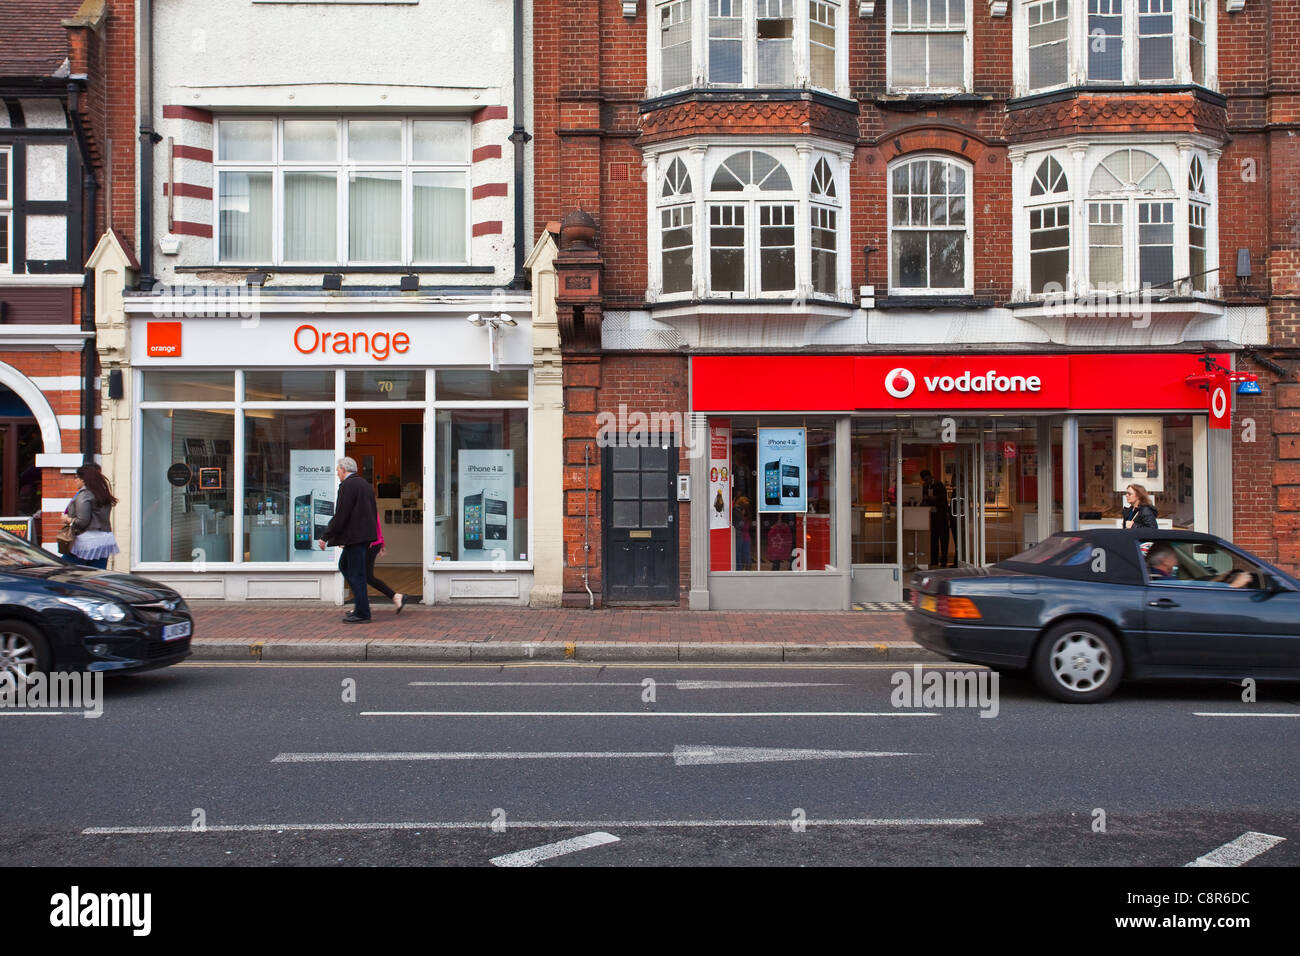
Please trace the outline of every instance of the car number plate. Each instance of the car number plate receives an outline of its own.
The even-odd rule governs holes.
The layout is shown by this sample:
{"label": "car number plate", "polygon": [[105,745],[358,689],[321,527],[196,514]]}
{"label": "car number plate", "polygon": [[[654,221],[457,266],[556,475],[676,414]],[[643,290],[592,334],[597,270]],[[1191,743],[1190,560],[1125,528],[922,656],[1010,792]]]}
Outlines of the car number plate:
{"label": "car number plate", "polygon": [[183,622],[164,626],[162,633],[162,639],[166,641],[175,640],[191,636],[192,626],[191,622]]}
{"label": "car number plate", "polygon": [[937,612],[937,598],[933,595],[922,595],[920,605],[922,610],[930,612]]}

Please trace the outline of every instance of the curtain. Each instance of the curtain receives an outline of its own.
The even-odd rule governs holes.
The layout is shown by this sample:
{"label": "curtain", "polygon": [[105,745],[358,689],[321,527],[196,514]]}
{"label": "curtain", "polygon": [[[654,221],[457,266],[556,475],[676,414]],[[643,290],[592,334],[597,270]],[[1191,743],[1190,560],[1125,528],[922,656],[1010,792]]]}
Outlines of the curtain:
{"label": "curtain", "polygon": [[464,262],[466,258],[465,238],[466,234],[466,198],[465,177],[462,173],[440,172],[413,174],[414,258],[415,262]]}
{"label": "curtain", "polygon": [[272,173],[221,172],[219,183],[219,209],[220,243],[219,254],[221,261],[260,264],[269,264],[272,259]]}
{"label": "curtain", "polygon": [[349,249],[348,258],[350,262],[398,263],[402,257],[401,173],[369,171],[353,173],[350,178],[349,199]]}
{"label": "curtain", "polygon": [[286,172],[284,178],[285,197],[284,224],[284,258],[286,262],[319,263],[335,263],[337,259],[337,175],[332,172]]}

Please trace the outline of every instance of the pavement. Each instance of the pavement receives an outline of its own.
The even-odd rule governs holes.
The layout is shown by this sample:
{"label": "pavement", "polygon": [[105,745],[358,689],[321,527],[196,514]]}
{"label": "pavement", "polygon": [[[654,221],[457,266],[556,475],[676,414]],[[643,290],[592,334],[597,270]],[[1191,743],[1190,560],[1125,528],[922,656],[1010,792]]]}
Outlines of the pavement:
{"label": "pavement", "polygon": [[286,603],[247,605],[194,601],[191,606],[195,621],[192,659],[213,661],[420,662],[581,661],[608,662],[637,661],[718,663],[739,662],[800,662],[929,661],[941,659],[913,642],[900,611],[807,612],[702,612],[683,609],[545,609],[408,605],[399,616],[388,603],[372,602],[372,623],[348,624],[341,620],[348,607]]}

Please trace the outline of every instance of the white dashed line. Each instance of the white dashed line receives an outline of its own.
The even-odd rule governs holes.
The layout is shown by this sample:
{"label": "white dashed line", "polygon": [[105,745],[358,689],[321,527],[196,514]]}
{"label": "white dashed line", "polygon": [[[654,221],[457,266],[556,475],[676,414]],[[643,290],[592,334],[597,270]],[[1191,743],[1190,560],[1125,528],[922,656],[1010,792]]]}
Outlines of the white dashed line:
{"label": "white dashed line", "polygon": [[1239,867],[1284,841],[1286,838],[1253,831],[1248,832],[1185,865],[1189,867]]}
{"label": "white dashed line", "polygon": [[596,832],[581,836],[492,858],[490,862],[499,867],[516,867],[533,866],[539,862],[572,853],[619,841],[619,838],[606,832]]}

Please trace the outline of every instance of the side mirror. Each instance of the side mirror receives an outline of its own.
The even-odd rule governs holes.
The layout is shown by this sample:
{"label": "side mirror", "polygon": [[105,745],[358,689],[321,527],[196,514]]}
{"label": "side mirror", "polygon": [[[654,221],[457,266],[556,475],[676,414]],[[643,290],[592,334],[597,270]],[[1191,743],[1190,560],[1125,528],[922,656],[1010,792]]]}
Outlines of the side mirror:
{"label": "side mirror", "polygon": [[1280,581],[1273,574],[1266,572],[1261,572],[1263,590],[1269,594],[1277,593],[1284,590]]}

